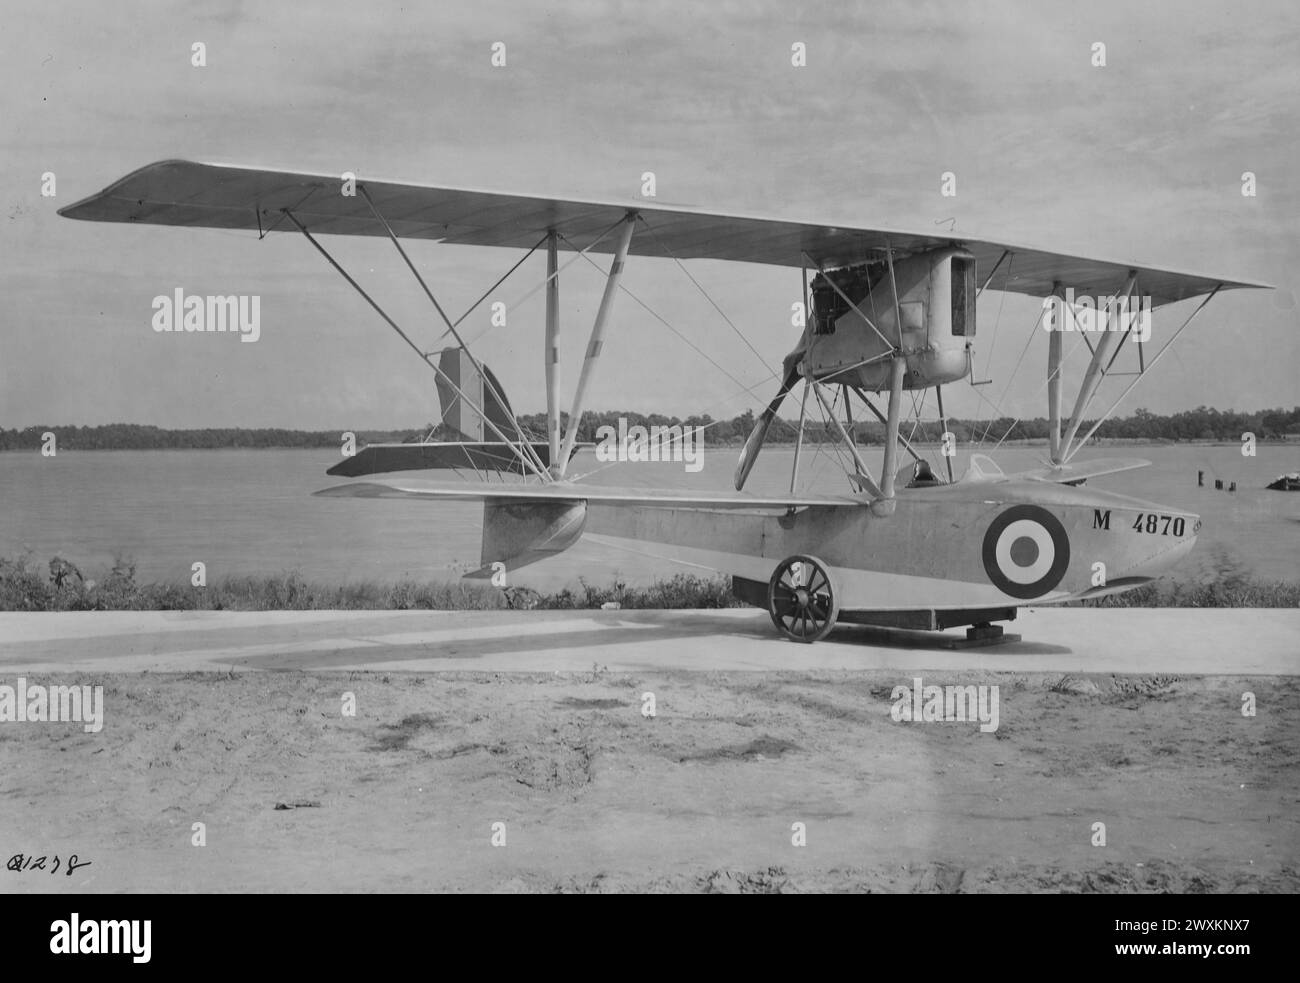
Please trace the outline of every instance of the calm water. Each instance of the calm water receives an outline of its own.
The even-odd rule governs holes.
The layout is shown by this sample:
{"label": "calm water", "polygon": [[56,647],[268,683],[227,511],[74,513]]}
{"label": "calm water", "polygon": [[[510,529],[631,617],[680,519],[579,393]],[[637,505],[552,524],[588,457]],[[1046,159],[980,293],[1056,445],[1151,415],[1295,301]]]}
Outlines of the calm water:
{"label": "calm water", "polygon": [[[135,557],[139,579],[188,581],[192,562],[205,561],[210,579],[229,573],[274,573],[297,568],[305,577],[334,583],[351,580],[446,579],[478,566],[481,507],[476,504],[310,498],[310,492],[338,482],[323,472],[338,459],[333,451],[224,451],[62,451],[52,460],[33,452],[0,454],[0,555],[11,556],[30,550],[41,567],[55,554],[74,561],[88,577],[102,575],[118,552]],[[1260,446],[1256,458],[1244,458],[1236,445],[1090,448],[1088,456],[1140,457],[1153,461],[1152,468],[1096,479],[1097,486],[1197,512],[1205,522],[1195,553],[1174,572],[1182,580],[1205,580],[1230,570],[1269,579],[1296,580],[1300,572],[1300,493],[1267,492],[1263,486],[1281,472],[1300,470],[1300,447]],[[618,576],[634,584],[687,568],[584,542],[559,558],[518,572],[513,582],[551,590],[582,577],[601,585]],[[587,451],[574,460],[575,473],[600,470],[589,479],[593,484],[729,489],[737,449],[705,449],[703,471],[688,475],[680,463],[602,465]],[[780,492],[788,486],[792,448],[766,448],[750,480],[749,490]],[[802,469],[806,490],[847,492],[847,484],[830,454],[805,448]],[[992,455],[1007,472],[1038,466],[1043,449],[1010,448]],[[1213,490],[1215,477],[1239,483],[1235,495]],[[1196,470],[1205,470],[1208,488],[1196,487]],[[864,455],[878,471],[879,449]],[[966,455],[956,457],[956,474],[965,470]]]}

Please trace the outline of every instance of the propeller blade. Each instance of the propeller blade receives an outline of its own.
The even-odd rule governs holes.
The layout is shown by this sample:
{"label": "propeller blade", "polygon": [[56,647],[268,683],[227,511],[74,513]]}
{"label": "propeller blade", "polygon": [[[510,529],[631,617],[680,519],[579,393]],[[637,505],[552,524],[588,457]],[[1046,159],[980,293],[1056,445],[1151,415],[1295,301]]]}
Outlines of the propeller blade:
{"label": "propeller blade", "polygon": [[736,490],[742,490],[762,446],[768,431],[782,402],[798,380],[799,376],[797,365],[791,365],[776,396],[762,413],[746,441],[739,458],[734,481]]}

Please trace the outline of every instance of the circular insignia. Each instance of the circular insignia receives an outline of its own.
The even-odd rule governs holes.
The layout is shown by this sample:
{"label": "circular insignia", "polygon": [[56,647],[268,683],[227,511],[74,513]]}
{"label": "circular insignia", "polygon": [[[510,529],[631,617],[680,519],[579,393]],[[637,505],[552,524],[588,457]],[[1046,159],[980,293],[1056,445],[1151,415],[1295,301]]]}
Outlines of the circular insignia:
{"label": "circular insignia", "polygon": [[1041,597],[1057,586],[1063,577],[1070,558],[1069,539],[1059,519],[1046,509],[1032,505],[1018,505],[1007,509],[995,518],[984,535],[982,550],[983,565],[992,583],[1005,593],[1020,600]]}

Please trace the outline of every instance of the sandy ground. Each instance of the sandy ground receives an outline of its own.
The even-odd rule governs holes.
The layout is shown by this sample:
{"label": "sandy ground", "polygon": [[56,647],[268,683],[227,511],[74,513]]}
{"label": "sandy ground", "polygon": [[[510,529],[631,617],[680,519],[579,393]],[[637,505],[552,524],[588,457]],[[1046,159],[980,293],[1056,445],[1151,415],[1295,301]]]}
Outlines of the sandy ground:
{"label": "sandy ground", "polygon": [[[104,684],[105,727],[90,735],[77,723],[0,724],[0,850],[92,861],[72,874],[0,870],[4,892],[159,891],[680,891],[695,892],[912,891],[1295,892],[1300,885],[1300,678],[1075,675],[973,671],[925,673],[925,684],[998,684],[1001,719],[995,733],[981,733],[976,723],[910,723],[891,720],[891,690],[911,677],[896,670],[779,672],[610,672],[595,666],[588,672],[257,672],[42,674],[38,681]],[[1240,713],[1245,691],[1256,694],[1257,716]],[[356,696],[356,717],[342,715],[343,693]],[[193,823],[205,823],[206,846],[193,846]],[[646,692],[655,693],[656,716],[641,714]],[[795,823],[805,824],[806,846],[793,845]],[[1106,845],[1093,845],[1095,823],[1105,823]],[[496,823],[504,823],[505,845],[492,845]]]}

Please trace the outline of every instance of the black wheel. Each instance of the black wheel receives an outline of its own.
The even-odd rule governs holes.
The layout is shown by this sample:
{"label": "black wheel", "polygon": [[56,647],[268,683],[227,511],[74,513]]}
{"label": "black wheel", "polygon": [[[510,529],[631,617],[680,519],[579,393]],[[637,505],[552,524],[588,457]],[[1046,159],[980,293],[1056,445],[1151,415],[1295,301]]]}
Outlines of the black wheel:
{"label": "black wheel", "polygon": [[838,609],[831,578],[825,564],[814,556],[796,555],[781,561],[773,572],[768,589],[768,610],[774,624],[786,637],[798,642],[810,643],[824,638],[835,625]]}

